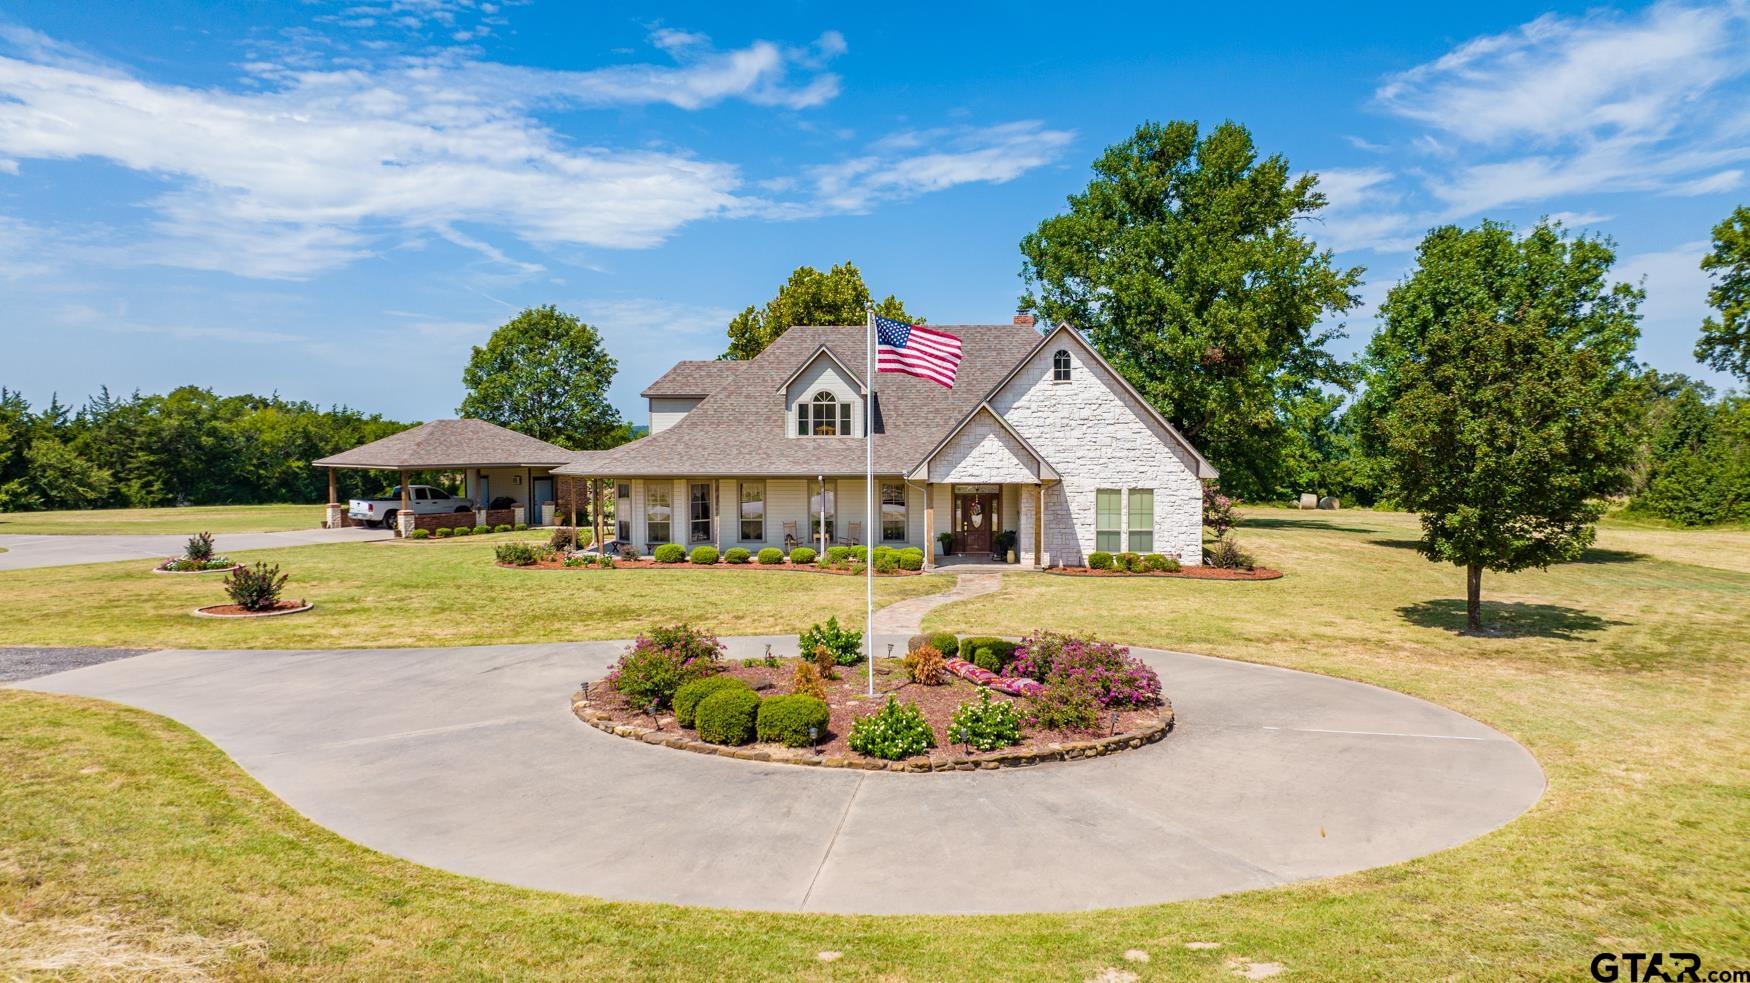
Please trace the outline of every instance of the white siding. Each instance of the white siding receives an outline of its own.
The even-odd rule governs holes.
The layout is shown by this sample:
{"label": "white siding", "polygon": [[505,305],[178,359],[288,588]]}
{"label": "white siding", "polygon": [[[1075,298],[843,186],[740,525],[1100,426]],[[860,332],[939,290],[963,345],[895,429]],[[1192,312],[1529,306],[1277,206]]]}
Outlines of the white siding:
{"label": "white siding", "polygon": [[673,426],[698,405],[703,399],[686,397],[650,397],[649,402],[649,418],[650,432],[654,434]]}
{"label": "white siding", "polygon": [[[1153,488],[1155,552],[1175,554],[1188,565],[1201,563],[1201,485],[1195,475],[1195,461],[1117,382],[1089,358],[1078,339],[1062,338],[1038,352],[991,401],[992,407],[1050,463],[1063,480],[1046,488],[1045,545],[1048,561],[1057,564],[1080,564],[1094,547],[1096,488]],[[1052,357],[1060,349],[1069,351],[1072,364],[1070,381],[1052,382]]]}
{"label": "white siding", "polygon": [[[862,432],[863,411],[859,389],[850,377],[840,370],[837,364],[823,352],[817,355],[790,385],[785,393],[786,421],[786,436],[791,438],[829,440],[859,436]],[[797,403],[811,400],[821,390],[830,391],[839,402],[851,404],[852,434],[828,438],[824,437],[797,438]]]}

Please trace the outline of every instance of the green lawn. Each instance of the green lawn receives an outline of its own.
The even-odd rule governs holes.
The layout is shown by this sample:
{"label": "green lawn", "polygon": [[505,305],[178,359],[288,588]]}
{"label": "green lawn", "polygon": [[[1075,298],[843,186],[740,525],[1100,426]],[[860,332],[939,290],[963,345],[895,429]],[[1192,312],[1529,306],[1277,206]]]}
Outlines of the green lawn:
{"label": "green lawn", "polygon": [[[1427,697],[1487,721],[1526,743],[1547,770],[1549,792],[1528,815],[1478,840],[1418,861],[1299,885],[1184,903],[1067,915],[958,918],[865,918],[743,913],[612,903],[504,887],[424,869],[344,842],[291,812],[197,735],[154,715],[87,701],[17,693],[0,701],[0,974],[71,963],[97,975],[401,978],[424,976],[680,979],[739,977],[1082,980],[1114,967],[1151,979],[1232,979],[1230,958],[1282,962],[1286,979],[1581,979],[1597,951],[1695,950],[1707,969],[1750,968],[1750,754],[1750,577],[1717,534],[1611,529],[1589,560],[1547,573],[1485,578],[1486,617],[1500,628],[1492,637],[1460,636],[1462,575],[1413,553],[1414,521],[1394,514],[1255,513],[1239,534],[1286,578],[1258,584],[1010,576],[1002,592],[938,610],[932,625],[1019,633],[1042,623],[1150,644],[1345,675]],[[946,828],[895,829],[894,876],[904,877],[907,838],[952,830],[952,816]],[[690,602],[670,589],[642,601],[646,621]],[[1004,848],[1030,847],[1024,830],[971,830]],[[830,609],[785,591],[792,621]],[[1124,961],[1128,949],[1148,952],[1148,964]],[[20,582],[0,579],[1,606]],[[1024,863],[1021,855],[993,852],[992,862]],[[1215,950],[1187,950],[1189,941],[1220,942]]]}
{"label": "green lawn", "polygon": [[[658,620],[691,621],[726,635],[794,632],[830,615],[860,625],[864,609],[864,583],[858,578],[776,570],[730,569],[519,570],[494,566],[492,543],[531,535],[510,533],[459,541],[347,543],[237,552],[234,559],[277,563],[290,577],[285,596],[314,601],[315,611],[288,617],[246,621],[220,621],[191,617],[193,607],[225,602],[221,575],[154,575],[148,560],[0,572],[0,645],[94,645],[128,647],[257,648],[428,646],[625,638]],[[877,604],[944,590],[953,582],[946,576],[877,579]]]}
{"label": "green lawn", "polygon": [[274,504],[239,506],[211,506],[0,513],[0,534],[56,534],[79,535],[116,534],[163,534],[190,535],[202,531],[216,533],[263,532],[319,528],[323,519],[323,505]]}

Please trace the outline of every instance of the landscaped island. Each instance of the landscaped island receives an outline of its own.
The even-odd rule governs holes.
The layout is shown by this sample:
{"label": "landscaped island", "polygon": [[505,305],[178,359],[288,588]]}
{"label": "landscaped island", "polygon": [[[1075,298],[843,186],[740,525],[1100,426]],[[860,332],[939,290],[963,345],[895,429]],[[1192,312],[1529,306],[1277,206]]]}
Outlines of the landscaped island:
{"label": "landscaped island", "polygon": [[573,710],[582,720],[608,733],[670,747],[760,761],[912,772],[988,769],[1104,755],[1158,741],[1172,726],[1172,709],[1162,696],[1158,676],[1121,646],[1041,631],[1016,643],[989,637],[959,638],[949,633],[914,636],[905,659],[876,659],[873,696],[861,668],[861,633],[842,629],[833,618],[799,636],[799,650],[809,658],[767,656],[728,663],[716,638],[684,625],[652,629],[639,637],[604,681],[588,685],[573,696]]}

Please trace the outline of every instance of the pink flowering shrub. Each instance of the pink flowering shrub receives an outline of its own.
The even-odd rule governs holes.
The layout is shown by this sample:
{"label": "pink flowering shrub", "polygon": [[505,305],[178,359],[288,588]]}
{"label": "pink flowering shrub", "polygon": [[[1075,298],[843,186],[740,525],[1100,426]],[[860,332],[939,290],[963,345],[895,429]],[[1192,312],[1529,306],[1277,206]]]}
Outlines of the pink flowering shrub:
{"label": "pink flowering shrub", "polygon": [[1128,648],[1111,643],[1048,632],[1038,632],[1023,639],[1016,649],[1010,671],[1013,675],[1030,677],[1044,683],[1048,696],[1053,689],[1073,690],[1103,708],[1126,708],[1151,706],[1159,702],[1162,687],[1157,673],[1128,653]]}
{"label": "pink flowering shrub", "polygon": [[684,684],[719,672],[719,655],[725,648],[714,636],[685,624],[652,628],[639,636],[606,677],[606,683],[620,692],[635,706],[642,707],[654,704],[659,708],[669,707],[677,690]]}
{"label": "pink flowering shrub", "polygon": [[1237,516],[1235,510],[1236,502],[1220,492],[1214,482],[1204,482],[1202,486],[1203,504],[1203,525],[1209,527],[1217,539],[1222,539],[1237,522]]}

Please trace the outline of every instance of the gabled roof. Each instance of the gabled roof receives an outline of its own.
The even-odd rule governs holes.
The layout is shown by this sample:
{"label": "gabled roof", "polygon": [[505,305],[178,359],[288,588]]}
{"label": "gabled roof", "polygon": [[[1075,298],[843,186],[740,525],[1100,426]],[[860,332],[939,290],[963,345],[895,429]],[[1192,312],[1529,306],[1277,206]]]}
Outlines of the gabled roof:
{"label": "gabled roof", "polygon": [[[861,374],[845,364],[824,342],[786,378],[778,385],[776,392],[782,394],[820,358],[824,356],[835,364],[856,387],[859,395],[866,394],[866,389]],[[860,347],[867,348],[866,344]]]}
{"label": "gabled roof", "polygon": [[[786,331],[759,355],[725,374],[723,383],[680,421],[662,431],[559,470],[563,473],[623,476],[845,475],[863,472],[865,445],[859,437],[788,438],[785,401],[773,394],[823,347],[843,366],[852,367],[867,363],[865,325],[830,327],[795,327]],[[1001,325],[930,325],[962,338],[963,354],[956,385],[950,390],[928,380],[896,373],[878,373],[874,382],[876,472],[891,475],[908,471],[981,402],[990,388],[1035,347],[1039,335],[1031,326]]]}
{"label": "gabled roof", "polygon": [[1171,438],[1189,453],[1197,463],[1196,477],[1203,479],[1219,478],[1219,472],[1126,378],[1111,365],[1085,337],[1066,322],[1044,333],[1026,356],[1017,361],[1013,368],[994,384],[981,404],[993,398],[1041,351],[1055,343],[1055,339],[1067,334],[1144,409],[1149,418],[1165,430]]}
{"label": "gabled roof", "polygon": [[640,393],[645,397],[684,397],[703,398],[719,390],[745,362],[729,360],[687,360],[676,363],[671,369]]}
{"label": "gabled roof", "polygon": [[927,480],[929,464],[959,433],[983,412],[988,414],[1037,462],[1039,478],[1043,480],[1058,480],[1060,476],[1048,461],[990,405],[988,400],[982,402],[951,430],[917,463],[916,467],[906,474],[906,478]]}
{"label": "gabled roof", "polygon": [[569,463],[577,459],[578,453],[484,421],[469,419],[448,419],[431,421],[370,443],[312,462],[314,466],[335,468],[431,470],[481,466],[553,466]]}

